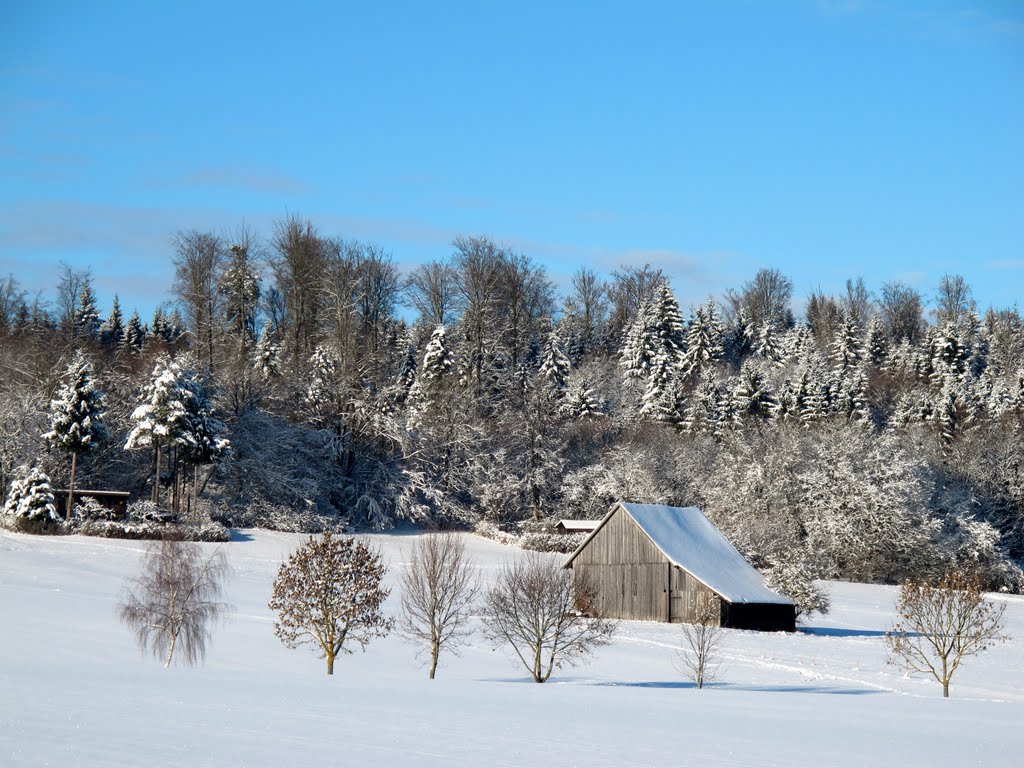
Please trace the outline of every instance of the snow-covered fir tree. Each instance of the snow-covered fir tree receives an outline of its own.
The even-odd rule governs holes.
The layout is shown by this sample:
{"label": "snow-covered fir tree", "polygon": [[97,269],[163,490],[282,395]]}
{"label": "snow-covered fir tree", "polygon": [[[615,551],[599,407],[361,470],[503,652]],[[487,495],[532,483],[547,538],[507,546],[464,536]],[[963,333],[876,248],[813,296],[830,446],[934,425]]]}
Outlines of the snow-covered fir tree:
{"label": "snow-covered fir tree", "polygon": [[733,389],[731,401],[732,421],[738,424],[746,417],[766,418],[772,415],[775,407],[775,400],[765,376],[758,366],[746,361],[742,366]]}
{"label": "snow-covered fir tree", "polygon": [[663,355],[669,367],[676,370],[681,366],[685,349],[684,325],[678,304],[668,282],[663,281],[650,299],[644,303],[628,332],[621,355],[621,363],[628,379],[644,379],[649,375],[658,356]]}
{"label": "snow-covered fir tree", "polygon": [[570,382],[566,390],[561,406],[563,415],[572,420],[578,420],[604,415],[601,405],[595,396],[593,391],[582,379],[577,379]]}
{"label": "snow-covered fir tree", "polygon": [[867,360],[876,367],[882,367],[885,363],[888,351],[888,342],[884,322],[879,314],[874,314],[868,324],[865,348]]}
{"label": "snow-covered fir tree", "polygon": [[275,342],[269,319],[264,324],[256,345],[253,357],[253,367],[265,381],[277,376],[280,371],[280,346]]}
{"label": "snow-covered fir tree", "polygon": [[952,323],[946,323],[943,327],[934,332],[932,336],[933,345],[930,375],[933,383],[939,386],[943,386],[947,377],[951,375],[958,376],[964,373],[968,357],[967,345],[962,338],[959,327]]}
{"label": "snow-covered fir tree", "polygon": [[310,421],[321,428],[334,425],[341,411],[341,400],[340,383],[338,379],[338,365],[332,353],[324,346],[318,344],[309,362],[309,379],[303,402]]}
{"label": "snow-covered fir tree", "polygon": [[684,374],[688,377],[698,375],[720,359],[723,354],[723,330],[718,317],[714,300],[710,298],[705,306],[695,308],[691,315],[688,326],[683,364]]}
{"label": "snow-covered fir tree", "polygon": [[159,506],[160,500],[160,482],[163,451],[177,444],[188,427],[189,408],[187,401],[190,397],[185,381],[185,374],[178,362],[162,354],[157,358],[150,381],[145,387],[140,405],[134,409],[130,417],[133,426],[124,445],[127,450],[149,448],[155,451],[155,470],[152,500]]}
{"label": "snow-covered fir tree", "polygon": [[680,412],[677,395],[677,380],[678,366],[674,365],[665,350],[660,350],[654,361],[641,404],[640,415],[646,419],[676,426],[682,422],[684,416]]}
{"label": "snow-covered fir tree", "polygon": [[10,516],[36,522],[60,521],[61,517],[56,509],[50,479],[40,467],[36,466],[23,471],[23,475],[12,482],[4,508],[4,513]]}
{"label": "snow-covered fir tree", "polygon": [[439,325],[433,331],[424,352],[424,356],[421,371],[417,381],[421,383],[421,388],[428,392],[441,385],[448,380],[453,368],[453,356],[449,348],[447,340],[447,332],[445,326]]}
{"label": "snow-covered fir tree", "polygon": [[124,337],[125,330],[123,316],[120,308],[118,295],[114,294],[112,308],[110,314],[100,327],[99,333],[101,342],[112,347],[116,347],[120,345]]}
{"label": "snow-covered fir tree", "polygon": [[75,333],[81,338],[91,340],[97,337],[101,323],[95,296],[91,286],[91,281],[87,279],[83,282],[74,318]]}
{"label": "snow-covered fir tree", "polygon": [[246,348],[250,339],[255,336],[257,308],[261,293],[260,276],[256,270],[248,246],[235,244],[230,247],[227,264],[219,277],[218,291],[224,298],[224,319],[230,331],[239,340],[241,356],[246,356]]}
{"label": "snow-covered fir tree", "polygon": [[122,342],[122,348],[131,352],[136,352],[142,349],[146,341],[146,334],[139,317],[137,310],[134,310],[125,327]]}
{"label": "snow-covered fir tree", "polygon": [[705,378],[700,383],[686,403],[681,424],[684,431],[693,434],[708,434],[720,438],[727,418],[727,409],[723,407],[726,396],[716,381],[711,378]]}
{"label": "snow-covered fir tree", "polygon": [[560,393],[565,388],[571,366],[570,361],[564,350],[561,336],[557,329],[553,329],[547,336],[541,358],[540,373],[545,382],[555,391]]}
{"label": "snow-covered fir tree", "polygon": [[414,343],[410,342],[406,345],[406,350],[397,378],[397,383],[400,393],[400,402],[404,402],[416,382],[418,374],[418,370],[417,349]]}
{"label": "snow-covered fir tree", "polygon": [[754,353],[755,355],[770,364],[778,364],[782,359],[782,352],[779,346],[775,329],[770,322],[763,322],[755,344]]}
{"label": "snow-covered fir tree", "polygon": [[862,358],[862,345],[860,329],[852,317],[847,316],[837,331],[831,347],[831,351],[835,371],[842,375],[852,368],[856,367]]}
{"label": "snow-covered fir tree", "polygon": [[859,366],[840,382],[839,409],[842,414],[848,421],[867,422],[870,417],[869,405],[868,376],[863,366]]}
{"label": "snow-covered fir tree", "polygon": [[92,365],[79,350],[72,360],[54,399],[50,403],[50,430],[42,436],[48,447],[71,456],[71,466],[66,517],[70,519],[72,509],[76,474],[79,456],[92,452],[108,436],[103,420],[103,397],[94,384]]}

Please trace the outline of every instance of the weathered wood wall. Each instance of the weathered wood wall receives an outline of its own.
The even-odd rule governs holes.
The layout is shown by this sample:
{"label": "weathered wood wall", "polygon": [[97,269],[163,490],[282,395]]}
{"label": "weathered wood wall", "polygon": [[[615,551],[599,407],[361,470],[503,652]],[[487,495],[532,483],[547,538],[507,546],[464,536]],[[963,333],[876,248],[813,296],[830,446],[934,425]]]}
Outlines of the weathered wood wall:
{"label": "weathered wood wall", "polygon": [[687,623],[697,623],[706,608],[709,623],[716,626],[720,625],[722,616],[722,601],[719,595],[681,568],[673,567],[671,585],[672,610],[670,620],[674,622]]}
{"label": "weathered wood wall", "polygon": [[573,561],[574,577],[589,580],[596,587],[598,595],[597,607],[606,616],[625,619],[686,622],[693,620],[701,601],[711,601],[716,616],[720,616],[718,596],[683,570],[673,566],[629,515],[618,507],[612,516]]}

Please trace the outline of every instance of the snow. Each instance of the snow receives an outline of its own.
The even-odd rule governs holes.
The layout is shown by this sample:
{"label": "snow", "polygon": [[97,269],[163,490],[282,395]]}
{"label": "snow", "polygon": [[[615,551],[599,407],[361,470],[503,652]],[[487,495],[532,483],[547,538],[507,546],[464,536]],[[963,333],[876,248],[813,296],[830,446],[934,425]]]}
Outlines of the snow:
{"label": "snow", "polygon": [[732,603],[756,603],[789,604],[793,602],[767,588],[762,577],[697,507],[680,508],[665,505],[619,502],[608,515],[614,514],[617,507],[623,507],[672,563],[683,568],[696,578]]}
{"label": "snow", "polygon": [[[630,766],[701,764],[720,766],[1005,765],[1024,750],[1024,597],[1004,596],[1010,641],[966,661],[953,680],[950,700],[943,700],[939,684],[887,666],[882,634],[893,622],[894,588],[832,582],[833,614],[798,634],[727,631],[720,680],[699,692],[676,670],[679,626],[624,621],[615,640],[586,667],[558,671],[549,684],[535,685],[507,654],[476,637],[459,658],[443,657],[437,680],[428,681],[423,658],[397,636],[373,641],[365,652],[339,658],[334,677],[326,676],[324,662],[307,650],[288,650],[274,637],[267,602],[278,565],[306,538],[299,535],[242,530],[224,548],[236,574],[226,593],[236,612],[214,635],[205,666],[165,668],[135,648],[131,634],[116,619],[116,605],[125,577],[136,573],[142,542],[0,534],[0,766],[171,766],[353,765]],[[488,579],[503,561],[523,553],[470,535],[466,540],[483,578]],[[413,540],[409,535],[369,536],[391,565],[387,583],[395,584]],[[385,610],[397,611],[398,595],[392,593]]]}

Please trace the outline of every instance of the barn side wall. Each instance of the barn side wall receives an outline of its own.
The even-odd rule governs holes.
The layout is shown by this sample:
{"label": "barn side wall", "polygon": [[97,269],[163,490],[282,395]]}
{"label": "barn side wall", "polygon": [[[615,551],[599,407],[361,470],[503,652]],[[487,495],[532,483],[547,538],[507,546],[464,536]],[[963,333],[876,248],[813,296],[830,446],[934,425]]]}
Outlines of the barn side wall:
{"label": "barn side wall", "polygon": [[701,602],[712,602],[712,610],[718,615],[719,596],[682,570],[673,566],[631,517],[619,508],[576,557],[573,562],[574,578],[589,579],[597,591],[597,608],[605,616],[629,620],[692,621]]}

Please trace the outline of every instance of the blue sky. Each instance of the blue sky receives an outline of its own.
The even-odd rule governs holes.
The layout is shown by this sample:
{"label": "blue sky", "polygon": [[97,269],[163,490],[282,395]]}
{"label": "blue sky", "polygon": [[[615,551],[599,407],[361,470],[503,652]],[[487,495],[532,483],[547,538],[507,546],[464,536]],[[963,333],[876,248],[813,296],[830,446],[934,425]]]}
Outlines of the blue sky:
{"label": "blue sky", "polygon": [[1024,3],[939,0],[725,0],[654,3],[546,2],[132,3],[32,1],[0,6],[0,275],[11,271],[26,287],[51,291],[59,261],[90,267],[105,309],[114,291],[146,312],[169,295],[171,234],[183,228],[228,232],[244,221],[264,234],[289,211],[313,219],[325,234],[379,242],[404,266],[447,255],[457,234],[488,235],[539,260],[559,282],[583,264],[608,273],[620,264],[652,262],[669,273],[684,305],[743,282],[762,266],[777,267],[793,279],[798,300],[813,290],[839,291],[847,277],[861,275],[876,292],[885,280],[902,279],[930,296],[943,272],[963,273],[981,305],[1011,306],[1024,296]]}

